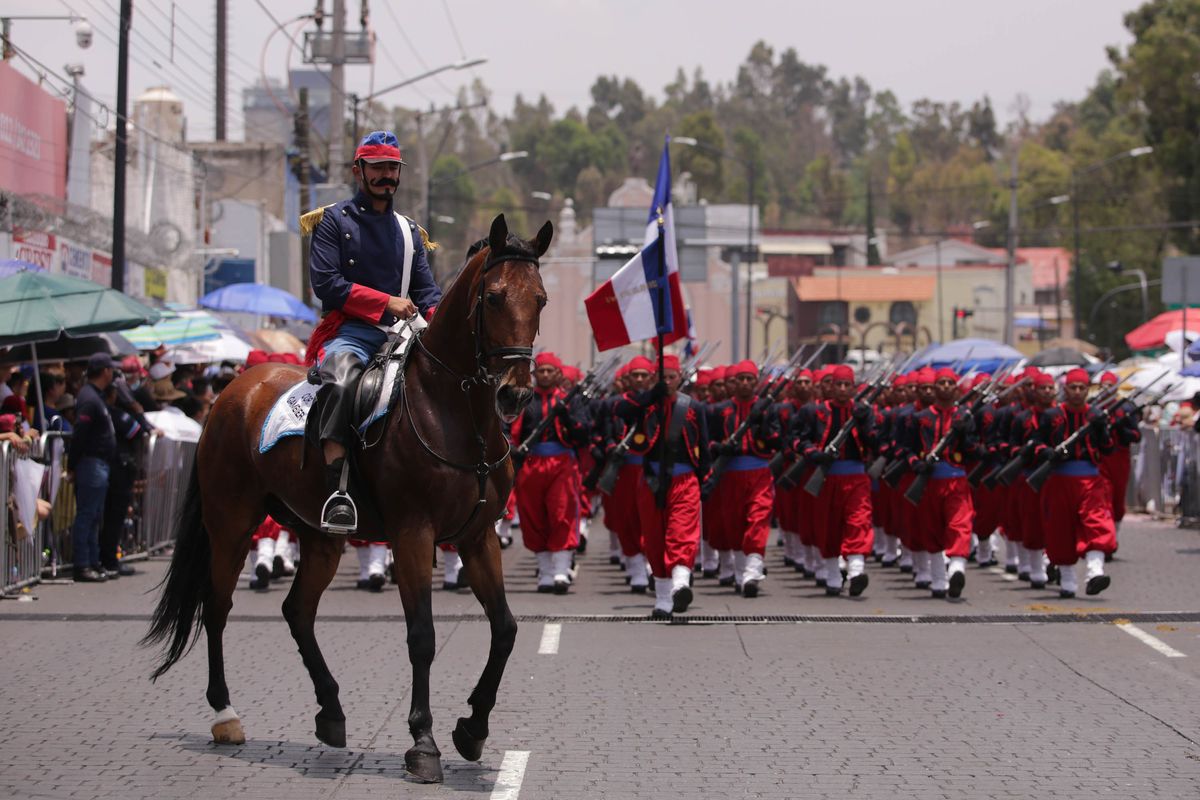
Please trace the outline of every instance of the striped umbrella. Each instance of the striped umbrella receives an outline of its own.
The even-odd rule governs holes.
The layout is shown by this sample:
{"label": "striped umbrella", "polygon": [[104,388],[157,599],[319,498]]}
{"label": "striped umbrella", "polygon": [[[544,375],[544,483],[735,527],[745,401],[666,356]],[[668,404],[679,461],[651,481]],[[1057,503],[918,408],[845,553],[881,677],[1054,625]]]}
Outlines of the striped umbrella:
{"label": "striped umbrella", "polygon": [[153,325],[145,325],[123,332],[123,335],[141,350],[153,350],[161,345],[172,348],[219,338],[227,326],[207,312],[201,311],[176,311],[168,310],[163,312],[163,319]]}

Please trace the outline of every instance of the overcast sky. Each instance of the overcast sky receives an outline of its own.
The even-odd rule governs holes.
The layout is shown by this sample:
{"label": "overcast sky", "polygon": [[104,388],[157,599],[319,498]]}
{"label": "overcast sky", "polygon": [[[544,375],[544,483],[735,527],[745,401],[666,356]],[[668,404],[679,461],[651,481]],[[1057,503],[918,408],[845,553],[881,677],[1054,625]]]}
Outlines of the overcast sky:
{"label": "overcast sky", "polygon": [[[906,107],[920,97],[969,103],[987,93],[1002,120],[1009,118],[1015,96],[1028,95],[1033,119],[1045,118],[1057,100],[1080,98],[1106,63],[1105,46],[1129,44],[1121,17],[1141,4],[1136,0],[762,0],[714,3],[703,0],[429,0],[418,3],[377,0],[369,4],[378,40],[373,86],[377,89],[462,58],[487,57],[487,63],[468,72],[449,72],[394,92],[386,98],[394,104],[425,107],[453,102],[455,89],[477,74],[493,92],[496,111],[507,115],[518,93],[530,100],[544,93],[560,112],[572,105],[587,109],[592,81],[601,74],[631,77],[657,99],[680,66],[690,73],[700,66],[710,83],[729,82],[756,40],[765,40],[778,52],[794,46],[802,61],[826,65],[833,77],[863,75],[875,90],[892,89]],[[212,74],[213,9],[202,0],[134,0],[133,61],[130,67],[131,99],[149,86],[167,84],[184,98],[191,139],[211,138],[213,127]],[[84,84],[106,103],[115,98],[117,0],[2,0],[4,15],[76,13],[88,16],[97,33],[91,49],[79,50],[68,22],[14,21],[13,41],[57,72],[69,61],[85,65]],[[275,26],[257,0],[230,0],[230,138],[241,135],[240,88],[258,78],[264,45]],[[301,65],[301,53],[279,34],[272,39],[261,62],[267,75],[283,78],[286,64]],[[314,0],[260,0],[280,23],[312,10]],[[371,67],[347,67],[347,89],[365,95],[371,87]],[[358,30],[359,0],[347,0],[348,28]],[[172,62],[170,20],[173,7],[176,21]],[[288,31],[305,30],[305,23],[285,24]]]}

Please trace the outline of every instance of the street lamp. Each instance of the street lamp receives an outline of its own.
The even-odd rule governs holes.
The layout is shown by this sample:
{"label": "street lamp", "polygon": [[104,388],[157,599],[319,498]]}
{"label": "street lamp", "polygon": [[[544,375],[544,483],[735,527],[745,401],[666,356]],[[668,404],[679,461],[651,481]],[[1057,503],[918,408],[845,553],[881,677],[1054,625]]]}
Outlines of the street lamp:
{"label": "street lamp", "polygon": [[[1081,288],[1083,269],[1081,259],[1080,222],[1078,184],[1080,177],[1099,170],[1117,161],[1127,158],[1136,158],[1154,153],[1154,148],[1150,146],[1140,146],[1123,152],[1079,170],[1072,169],[1069,199],[1073,207],[1073,250],[1074,274],[1073,306],[1076,319],[1076,338],[1082,338],[1078,323],[1081,300]],[[1090,320],[1089,323],[1089,338],[1094,339],[1090,334]]]}
{"label": "street lamp", "polygon": [[[745,324],[746,358],[750,357],[751,345],[752,293],[752,274],[755,252],[753,237],[754,204],[756,171],[754,165],[751,161],[703,143],[693,137],[680,136],[671,138],[671,142],[699,149],[722,158],[728,158],[741,164],[747,173],[748,188],[747,209],[747,232],[745,253],[747,261]],[[739,310],[738,305],[739,279],[738,272],[741,265],[734,263],[731,270],[731,322],[732,332],[731,351],[735,361],[738,357]]]}
{"label": "street lamp", "polygon": [[433,211],[433,188],[453,181],[465,174],[490,166],[528,157],[529,152],[523,150],[519,151],[506,151],[493,158],[467,166],[451,175],[446,176],[436,181],[432,177],[431,168],[426,183],[426,193],[427,198],[426,208],[427,220],[426,229],[432,239],[433,232],[433,221],[441,219]]}
{"label": "street lamp", "polygon": [[1146,273],[1140,269],[1126,269],[1118,259],[1107,263],[1106,268],[1115,274],[1127,273],[1138,277],[1142,300],[1142,322],[1143,324],[1149,320],[1149,305],[1148,292],[1149,282]]}
{"label": "street lamp", "polygon": [[487,62],[487,58],[477,58],[475,59],[466,59],[440,66],[386,87],[374,92],[368,96],[360,98],[357,94],[352,94],[351,99],[353,110],[353,141],[357,144],[359,137],[359,106],[361,102],[369,102],[385,94],[449,70],[461,70],[480,65]]}

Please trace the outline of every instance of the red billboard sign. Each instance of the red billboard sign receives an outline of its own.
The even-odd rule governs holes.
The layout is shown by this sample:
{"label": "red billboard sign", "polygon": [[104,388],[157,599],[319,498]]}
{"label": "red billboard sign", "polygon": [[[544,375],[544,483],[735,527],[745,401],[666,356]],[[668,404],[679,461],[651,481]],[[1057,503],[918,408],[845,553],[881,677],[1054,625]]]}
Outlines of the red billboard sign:
{"label": "red billboard sign", "polygon": [[27,194],[41,194],[65,200],[66,188],[67,134],[66,103],[27,78],[7,63],[0,62],[0,145],[0,188]]}
{"label": "red billboard sign", "polygon": [[33,264],[47,272],[52,271],[54,263],[56,247],[56,240],[53,234],[36,231],[27,231],[15,229],[13,235],[13,258]]}

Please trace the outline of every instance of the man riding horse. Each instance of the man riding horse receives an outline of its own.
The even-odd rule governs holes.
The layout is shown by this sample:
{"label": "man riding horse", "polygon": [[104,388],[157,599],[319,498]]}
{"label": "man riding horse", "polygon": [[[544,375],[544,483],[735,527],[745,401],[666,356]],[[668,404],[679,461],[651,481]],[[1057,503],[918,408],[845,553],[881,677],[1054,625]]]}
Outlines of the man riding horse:
{"label": "man riding horse", "polygon": [[327,533],[352,534],[357,528],[357,512],[347,490],[346,447],[352,420],[355,385],[366,364],[386,341],[390,328],[419,313],[427,317],[443,296],[426,259],[426,233],[412,221],[393,210],[393,199],[403,162],[396,135],[388,131],[374,131],[364,138],[355,152],[353,171],[359,189],[354,197],[308,213],[302,219],[302,229],[311,235],[310,275],[313,292],[321,300],[326,316],[311,338],[308,350],[309,363],[319,363],[319,433],[326,465],[326,482],[330,495],[323,508],[321,526]]}

